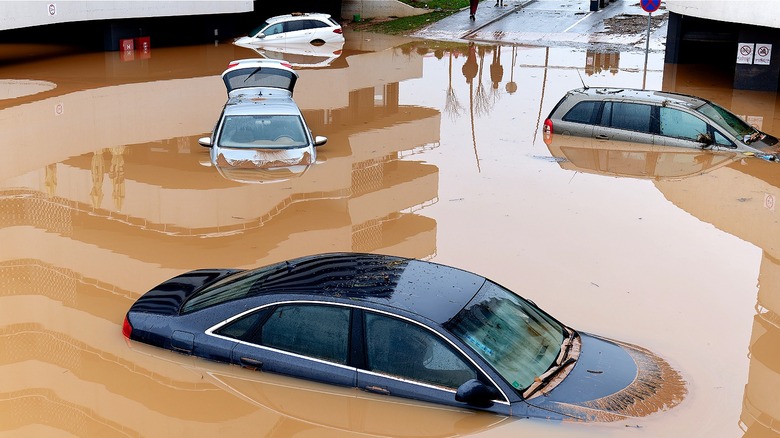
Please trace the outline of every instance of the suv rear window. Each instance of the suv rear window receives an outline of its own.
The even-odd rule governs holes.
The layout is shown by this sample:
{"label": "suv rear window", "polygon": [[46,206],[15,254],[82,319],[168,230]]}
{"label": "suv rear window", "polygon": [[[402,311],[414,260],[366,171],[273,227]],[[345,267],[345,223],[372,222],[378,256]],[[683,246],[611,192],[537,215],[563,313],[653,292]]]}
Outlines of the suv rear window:
{"label": "suv rear window", "polygon": [[598,108],[599,102],[595,101],[583,101],[578,103],[565,114],[561,119],[568,122],[583,123],[591,123],[592,118],[594,111]]}

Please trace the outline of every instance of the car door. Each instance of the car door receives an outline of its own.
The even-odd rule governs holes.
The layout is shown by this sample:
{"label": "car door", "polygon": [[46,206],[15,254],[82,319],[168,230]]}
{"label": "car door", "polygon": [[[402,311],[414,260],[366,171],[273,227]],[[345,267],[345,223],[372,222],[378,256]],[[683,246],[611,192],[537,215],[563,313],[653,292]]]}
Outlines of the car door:
{"label": "car door", "polygon": [[252,312],[235,320],[215,331],[215,335],[233,338],[238,341],[232,352],[231,362],[249,368],[343,386],[355,387],[356,377],[356,369],[348,365],[351,316],[352,311],[348,307],[313,303],[288,303]]}
{"label": "car door", "polygon": [[306,24],[306,20],[298,19],[285,22],[285,36],[286,34],[285,43],[286,45],[305,42],[310,42],[309,35],[311,33],[311,29],[307,29]]}
{"label": "car door", "polygon": [[[463,408],[474,408],[456,400],[455,395],[458,387],[470,379],[487,380],[482,372],[470,361],[440,335],[409,320],[389,316],[381,313],[364,312],[365,363],[358,368],[357,385],[362,390],[385,395],[390,395]],[[509,403],[502,399],[483,409],[508,416],[510,409]]]}
{"label": "car door", "polygon": [[268,26],[262,30],[262,37],[258,40],[264,44],[268,44],[273,45],[283,44],[286,38],[285,27],[283,22],[278,22],[280,23],[275,23]]}
{"label": "car door", "polygon": [[605,141],[607,140],[651,144],[656,144],[656,137],[654,133],[653,117],[654,113],[652,105],[628,102],[612,101],[605,101],[603,107],[601,115],[593,131],[593,139]]}

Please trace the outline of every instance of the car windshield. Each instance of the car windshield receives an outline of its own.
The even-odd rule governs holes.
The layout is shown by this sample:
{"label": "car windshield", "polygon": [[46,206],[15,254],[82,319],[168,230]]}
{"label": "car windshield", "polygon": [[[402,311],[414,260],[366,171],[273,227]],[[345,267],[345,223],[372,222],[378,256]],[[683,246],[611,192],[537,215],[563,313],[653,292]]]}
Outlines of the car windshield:
{"label": "car windshield", "polygon": [[218,142],[219,147],[248,148],[256,148],[261,147],[281,149],[306,146],[308,144],[302,119],[296,115],[233,115],[225,117]]}
{"label": "car windshield", "polygon": [[551,317],[510,291],[495,283],[487,281],[475,296],[446,326],[452,333],[469,346],[486,361],[507,381],[520,393],[554,365],[566,335],[565,328]]}
{"label": "car windshield", "polygon": [[192,295],[183,305],[181,309],[181,314],[185,314],[189,313],[226,302],[250,296],[253,292],[252,286],[256,284],[263,284],[266,279],[279,272],[287,269],[287,262],[281,262],[276,264],[253,270],[243,271],[224,278]]}
{"label": "car windshield", "polygon": [[751,136],[758,131],[738,116],[723,108],[713,103],[708,103],[698,108],[698,111],[706,116],[714,122],[718,126],[732,135],[742,140],[746,136]]}

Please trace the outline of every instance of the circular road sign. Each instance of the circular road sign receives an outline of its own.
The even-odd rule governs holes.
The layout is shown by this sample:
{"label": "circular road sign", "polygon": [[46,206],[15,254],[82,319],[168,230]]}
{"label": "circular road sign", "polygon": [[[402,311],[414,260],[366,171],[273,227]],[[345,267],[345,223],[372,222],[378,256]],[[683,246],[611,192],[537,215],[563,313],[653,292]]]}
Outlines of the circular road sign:
{"label": "circular road sign", "polygon": [[660,4],[661,0],[640,0],[640,3],[643,10],[649,13],[651,13],[657,10],[660,6]]}

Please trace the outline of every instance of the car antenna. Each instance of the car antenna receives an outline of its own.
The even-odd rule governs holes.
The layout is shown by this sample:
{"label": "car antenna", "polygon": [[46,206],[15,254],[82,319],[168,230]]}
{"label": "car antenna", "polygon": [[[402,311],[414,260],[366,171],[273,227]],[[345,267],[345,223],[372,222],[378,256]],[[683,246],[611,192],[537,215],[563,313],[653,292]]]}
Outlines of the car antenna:
{"label": "car antenna", "polygon": [[580,79],[582,83],[584,89],[588,89],[589,88],[585,83],[579,71],[579,69],[576,69],[576,73],[577,72]]}

